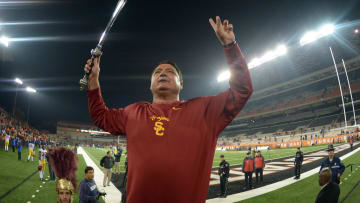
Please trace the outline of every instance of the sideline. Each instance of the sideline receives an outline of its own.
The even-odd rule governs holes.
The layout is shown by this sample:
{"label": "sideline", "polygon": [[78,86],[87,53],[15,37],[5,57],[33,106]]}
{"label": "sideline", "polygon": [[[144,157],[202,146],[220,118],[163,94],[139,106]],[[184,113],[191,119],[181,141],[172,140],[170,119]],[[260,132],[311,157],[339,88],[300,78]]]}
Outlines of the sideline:
{"label": "sideline", "polygon": [[112,182],[111,181],[110,186],[104,187],[103,188],[103,183],[104,173],[100,169],[93,161],[88,155],[82,147],[79,147],[77,151],[79,153],[77,154],[82,154],[87,166],[90,166],[94,168],[94,172],[95,176],[94,175],[94,180],[99,190],[104,190],[107,194],[105,198],[104,199],[105,203],[117,203],[121,202],[121,197],[122,195],[120,191],[114,186]]}
{"label": "sideline", "polygon": [[[294,180],[293,177],[287,179],[271,184],[258,188],[252,190],[234,194],[226,196],[228,197],[226,198],[216,198],[207,200],[206,203],[231,203],[236,202],[254,197],[273,191],[292,184],[298,182],[298,180]],[[311,176],[319,172],[320,167],[316,167],[316,168],[301,174],[301,180]],[[343,160],[354,154],[359,151],[360,151],[360,147],[340,157],[341,160]]]}

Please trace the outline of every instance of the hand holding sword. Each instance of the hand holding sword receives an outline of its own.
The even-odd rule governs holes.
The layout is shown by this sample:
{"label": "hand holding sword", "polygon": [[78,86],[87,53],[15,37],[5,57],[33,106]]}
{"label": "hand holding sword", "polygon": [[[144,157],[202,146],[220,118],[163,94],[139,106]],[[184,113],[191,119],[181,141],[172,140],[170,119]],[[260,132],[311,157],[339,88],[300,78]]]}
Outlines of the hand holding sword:
{"label": "hand holding sword", "polygon": [[91,50],[91,53],[92,57],[87,62],[84,69],[85,70],[85,74],[79,83],[80,83],[80,90],[83,90],[90,87],[90,89],[94,89],[98,87],[99,87],[99,80],[98,82],[100,68],[99,67],[100,57],[102,54],[102,48],[106,35],[110,30],[116,19],[118,15],[124,6],[126,2],[126,0],[119,0],[112,16],[100,38],[99,42],[96,47],[95,49]]}

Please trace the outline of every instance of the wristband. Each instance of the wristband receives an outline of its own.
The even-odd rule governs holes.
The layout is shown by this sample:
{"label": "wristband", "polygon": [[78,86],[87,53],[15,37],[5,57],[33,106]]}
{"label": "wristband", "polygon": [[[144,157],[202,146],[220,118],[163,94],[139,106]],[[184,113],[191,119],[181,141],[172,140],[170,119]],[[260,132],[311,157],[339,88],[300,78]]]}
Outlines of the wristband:
{"label": "wristband", "polygon": [[236,44],[236,40],[234,40],[234,41],[228,44],[222,46],[225,48],[229,48],[235,45]]}

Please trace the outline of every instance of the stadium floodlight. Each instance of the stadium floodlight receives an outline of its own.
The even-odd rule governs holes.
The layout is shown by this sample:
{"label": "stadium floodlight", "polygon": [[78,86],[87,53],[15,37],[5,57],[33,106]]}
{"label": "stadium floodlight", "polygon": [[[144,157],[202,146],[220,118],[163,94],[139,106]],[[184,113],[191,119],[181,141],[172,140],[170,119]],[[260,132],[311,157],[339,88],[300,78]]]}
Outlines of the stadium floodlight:
{"label": "stadium floodlight", "polygon": [[358,28],[357,30],[356,28],[354,31],[355,34],[358,34],[359,32]]}
{"label": "stadium floodlight", "polygon": [[255,58],[248,63],[249,70],[250,69],[251,69],[269,61],[274,59],[278,57],[286,54],[287,52],[287,47],[284,45],[279,45],[275,50],[266,52],[263,56],[259,58]]}
{"label": "stadium floodlight", "polygon": [[8,38],[4,36],[3,35],[0,39],[0,43],[7,47],[9,46],[9,38]]}
{"label": "stadium floodlight", "polygon": [[335,30],[335,26],[331,24],[325,24],[325,25],[321,27],[318,31],[310,31],[305,34],[300,40],[300,45],[303,46],[310,43],[315,41],[319,39],[328,35],[329,35],[333,34]]}
{"label": "stadium floodlight", "polygon": [[230,77],[230,71],[225,71],[221,73],[220,73],[217,79],[218,82],[221,82],[229,79]]}
{"label": "stadium floodlight", "polygon": [[28,87],[26,87],[26,91],[28,92],[35,93],[37,92],[34,88]]}
{"label": "stadium floodlight", "polygon": [[17,78],[14,79],[14,80],[17,84],[22,85],[23,83],[23,81],[21,79]]}

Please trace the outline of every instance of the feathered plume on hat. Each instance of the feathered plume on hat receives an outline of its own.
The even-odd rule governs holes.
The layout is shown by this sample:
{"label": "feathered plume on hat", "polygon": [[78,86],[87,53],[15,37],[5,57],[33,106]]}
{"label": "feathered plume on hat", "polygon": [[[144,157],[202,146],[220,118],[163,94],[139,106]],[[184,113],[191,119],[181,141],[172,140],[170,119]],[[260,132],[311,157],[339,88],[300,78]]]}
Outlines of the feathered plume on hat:
{"label": "feathered plume on hat", "polygon": [[73,151],[67,148],[61,147],[56,147],[58,148],[50,149],[49,152],[49,161],[53,170],[55,174],[58,178],[57,185],[57,190],[61,189],[70,190],[75,193],[76,189],[77,182],[76,184],[76,175],[75,173],[77,169],[77,161],[78,161],[77,157]]}

